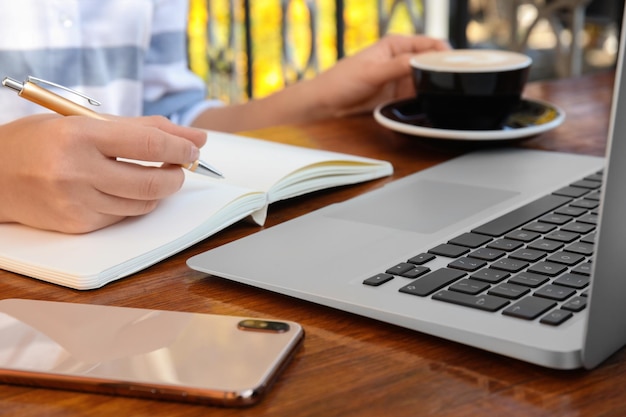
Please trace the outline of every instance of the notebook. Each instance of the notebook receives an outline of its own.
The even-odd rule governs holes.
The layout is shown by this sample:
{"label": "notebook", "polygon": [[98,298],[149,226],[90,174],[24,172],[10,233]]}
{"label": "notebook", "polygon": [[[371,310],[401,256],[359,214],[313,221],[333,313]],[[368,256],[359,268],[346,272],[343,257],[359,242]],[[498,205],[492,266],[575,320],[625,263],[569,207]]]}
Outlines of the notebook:
{"label": "notebook", "polygon": [[157,208],[147,215],[131,217],[108,227],[85,234],[67,234],[37,229],[18,224],[0,224],[0,268],[56,284],[82,290],[99,288],[108,283],[128,276],[207,238],[233,223],[248,218],[260,226],[264,223],[268,208],[271,203],[327,188],[352,184],[390,175],[394,169],[388,162],[346,154],[296,146],[219,132],[209,131],[207,143],[201,150],[201,156],[207,160],[220,160],[219,167],[225,174],[225,179],[215,179],[185,171],[186,178],[181,190],[160,202]]}
{"label": "notebook", "polygon": [[614,116],[626,114],[626,88],[622,82],[624,40],[622,36],[606,158],[515,148],[485,149],[444,162],[347,201],[334,204],[190,258],[187,265],[199,271],[386,322],[539,365],[557,369],[594,368],[626,344],[626,273],[623,269],[626,201],[623,185],[626,180],[626,119]]}

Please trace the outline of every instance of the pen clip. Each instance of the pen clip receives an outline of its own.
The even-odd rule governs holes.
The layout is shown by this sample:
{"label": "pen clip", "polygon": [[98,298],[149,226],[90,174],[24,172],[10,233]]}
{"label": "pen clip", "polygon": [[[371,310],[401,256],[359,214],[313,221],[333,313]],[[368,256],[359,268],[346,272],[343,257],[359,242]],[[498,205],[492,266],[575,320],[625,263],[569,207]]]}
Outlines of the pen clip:
{"label": "pen clip", "polygon": [[34,84],[41,85],[48,85],[60,89],[83,98],[89,102],[89,104],[96,106],[100,106],[101,104],[100,102],[84,94],[77,91],[56,83],[31,76],[28,77],[27,81]]}

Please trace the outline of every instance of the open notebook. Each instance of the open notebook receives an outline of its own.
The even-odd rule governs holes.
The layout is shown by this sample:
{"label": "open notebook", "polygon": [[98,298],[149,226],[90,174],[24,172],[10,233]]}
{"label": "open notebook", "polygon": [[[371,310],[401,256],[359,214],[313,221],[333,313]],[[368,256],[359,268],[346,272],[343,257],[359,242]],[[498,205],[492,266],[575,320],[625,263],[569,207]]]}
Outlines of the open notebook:
{"label": "open notebook", "polygon": [[214,179],[188,172],[183,188],[177,193],[161,202],[155,211],[147,215],[127,219],[117,224],[88,234],[72,235],[40,230],[16,224],[0,224],[0,268],[76,289],[93,289],[142,269],[178,252],[230,225],[248,216],[261,226],[264,222],[269,203],[331,187],[356,183],[390,175],[393,168],[388,162],[339,153],[323,151],[216,132],[208,132],[208,141],[201,151],[201,158],[216,162],[225,175],[225,179]]}
{"label": "open notebook", "polygon": [[200,271],[379,320],[548,367],[563,369],[596,366],[626,343],[626,273],[624,267],[626,227],[622,214],[626,212],[626,117],[626,87],[624,83],[624,38],[621,41],[607,158],[514,148],[477,151],[419,172],[342,203],[332,205],[188,259],[189,266]]}

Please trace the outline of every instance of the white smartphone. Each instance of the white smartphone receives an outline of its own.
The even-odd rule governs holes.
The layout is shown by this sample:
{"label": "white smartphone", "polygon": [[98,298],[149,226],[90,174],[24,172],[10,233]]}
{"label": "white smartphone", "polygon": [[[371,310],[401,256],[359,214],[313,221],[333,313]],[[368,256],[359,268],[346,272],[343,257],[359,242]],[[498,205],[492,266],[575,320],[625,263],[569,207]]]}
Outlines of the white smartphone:
{"label": "white smartphone", "polygon": [[260,399],[296,351],[305,336],[302,327],[296,322],[229,316],[20,299],[0,300],[0,382],[54,388],[229,406],[250,406]]}

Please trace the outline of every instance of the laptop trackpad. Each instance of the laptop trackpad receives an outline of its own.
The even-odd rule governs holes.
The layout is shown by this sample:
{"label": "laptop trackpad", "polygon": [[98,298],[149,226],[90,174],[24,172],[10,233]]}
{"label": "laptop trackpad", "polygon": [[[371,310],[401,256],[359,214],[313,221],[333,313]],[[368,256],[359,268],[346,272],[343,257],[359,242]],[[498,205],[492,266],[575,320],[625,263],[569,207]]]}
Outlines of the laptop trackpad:
{"label": "laptop trackpad", "polygon": [[401,187],[384,187],[378,190],[330,207],[323,213],[327,216],[341,219],[425,234],[433,233],[519,194],[516,192],[493,188],[423,179],[417,181],[406,183]]}

